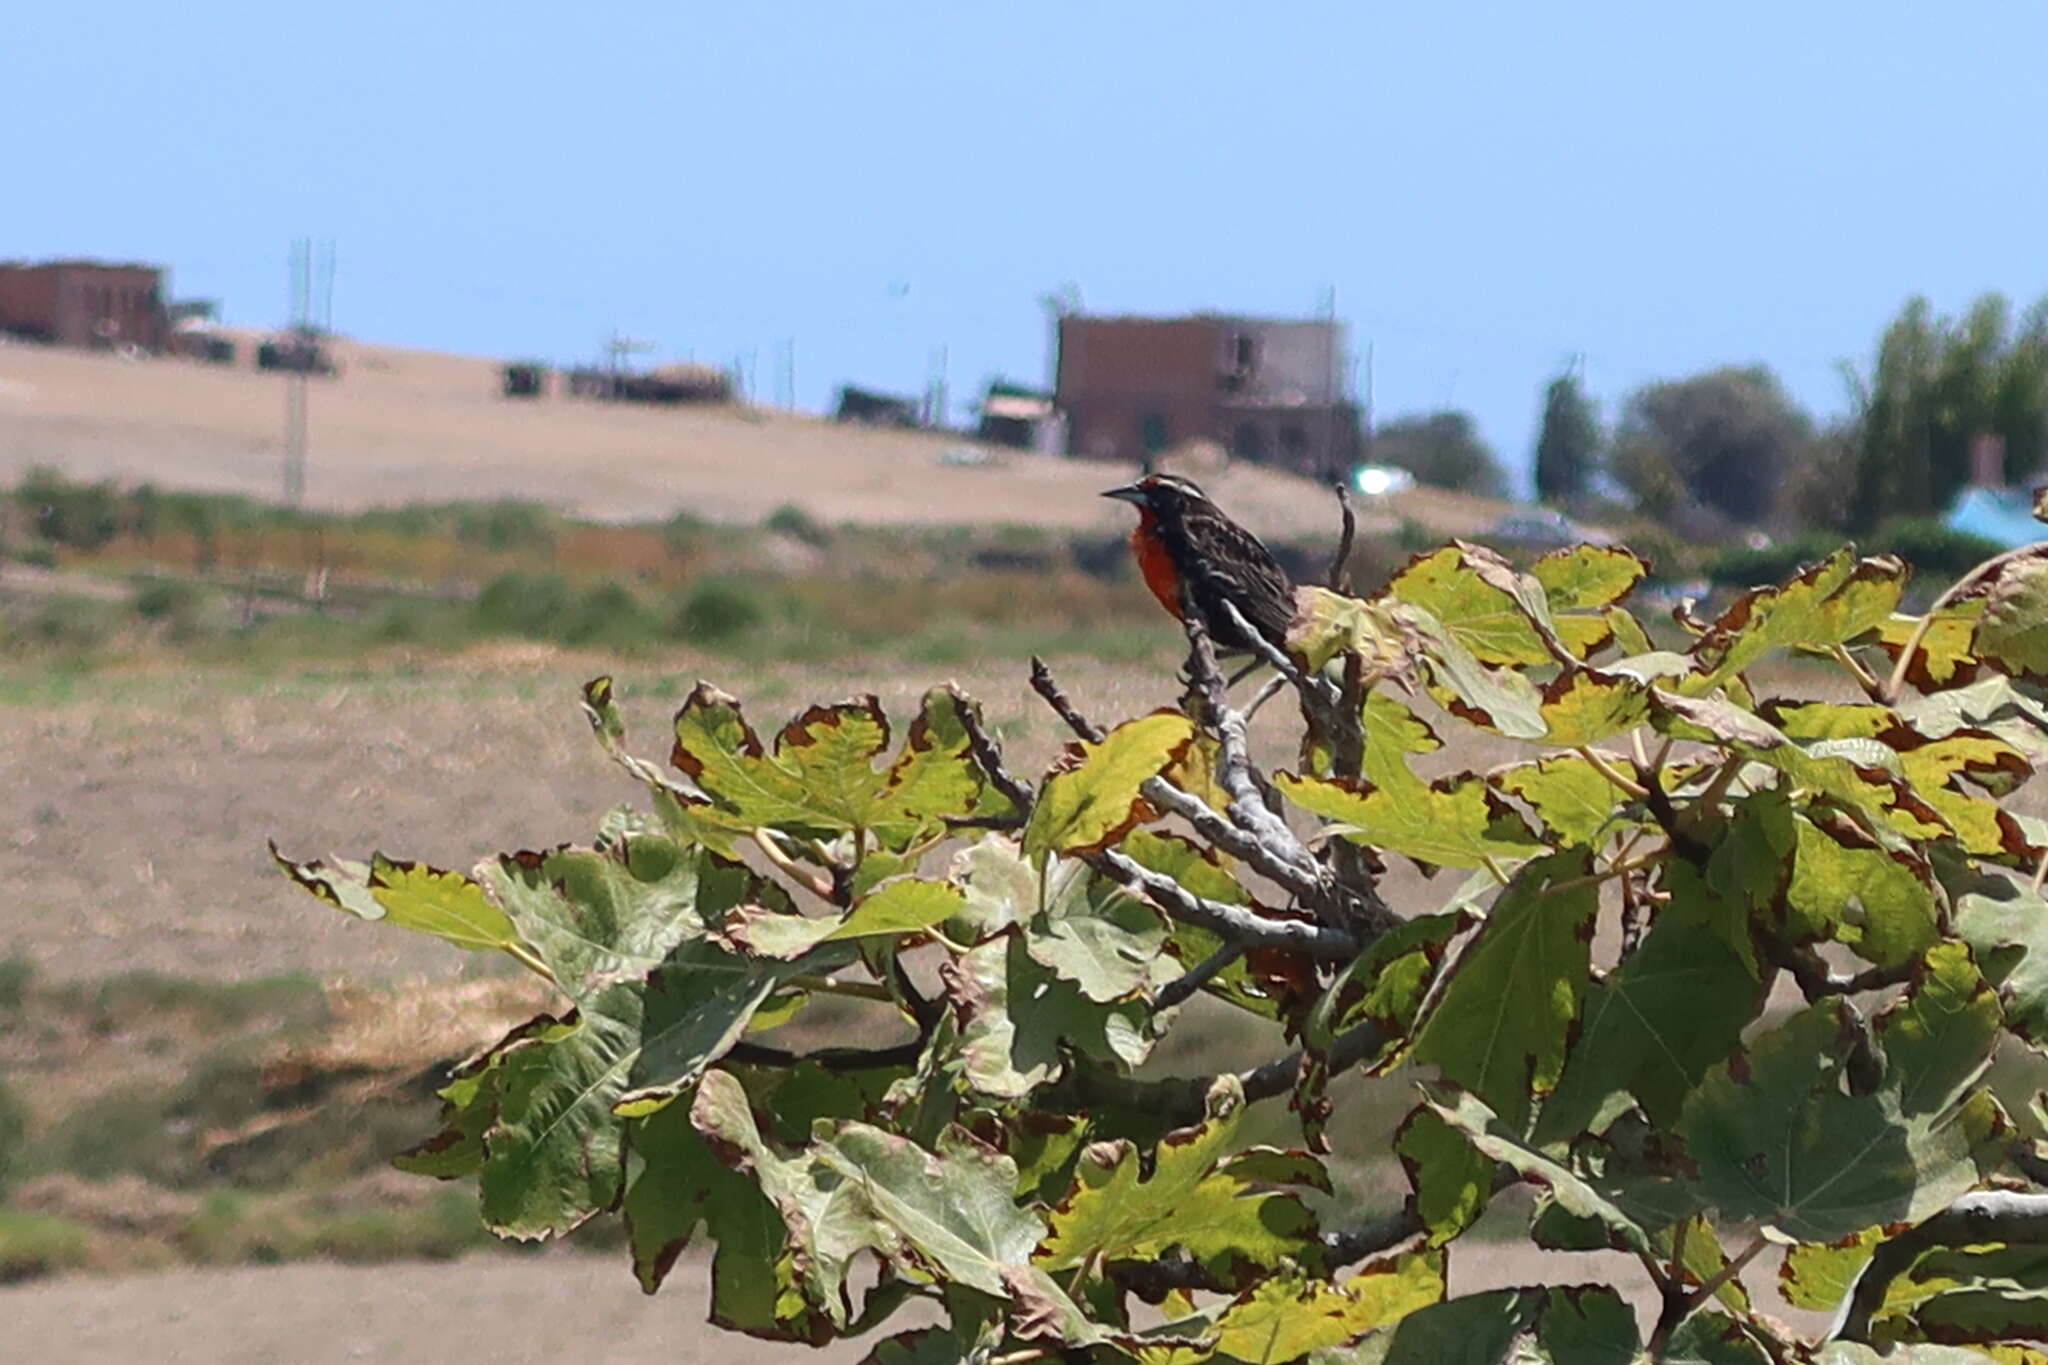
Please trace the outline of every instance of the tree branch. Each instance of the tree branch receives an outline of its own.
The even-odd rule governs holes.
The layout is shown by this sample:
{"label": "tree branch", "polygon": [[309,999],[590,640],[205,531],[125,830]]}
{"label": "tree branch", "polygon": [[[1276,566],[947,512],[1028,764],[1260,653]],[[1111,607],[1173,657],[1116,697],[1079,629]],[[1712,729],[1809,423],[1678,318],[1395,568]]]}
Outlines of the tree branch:
{"label": "tree branch", "polygon": [[1243,955],[1243,946],[1233,943],[1228,943],[1161,989],[1153,1001],[1153,1010],[1158,1011],[1174,1007],[1183,1002]]}
{"label": "tree branch", "polygon": [[[1151,1121],[1173,1129],[1203,1122],[1213,1076],[1173,1077],[1141,1080],[1124,1076],[1105,1067],[1078,1065],[1071,1069],[1042,1107],[1071,1110],[1118,1109],[1143,1113]],[[1248,1104],[1292,1094],[1304,1053],[1299,1049],[1261,1065],[1236,1073]],[[1374,1024],[1364,1023],[1338,1036],[1327,1054],[1328,1075],[1334,1077],[1381,1053],[1388,1041],[1385,1033]]]}
{"label": "tree branch", "polygon": [[1963,1196],[1941,1212],[1879,1244],[1856,1282],[1831,1331],[1830,1338],[1867,1343],[1873,1318],[1883,1304],[1889,1287],[1924,1252],[1934,1247],[1997,1243],[2048,1244],[2048,1195],[1988,1191]]}
{"label": "tree branch", "polygon": [[1034,804],[1035,796],[1030,786],[1010,773],[1003,764],[1000,748],[985,728],[979,705],[950,683],[947,690],[954,700],[957,713],[968,739],[970,751],[989,782],[1021,812],[1028,812]]}
{"label": "tree branch", "polygon": [[1348,931],[1306,920],[1271,919],[1245,908],[1210,900],[1190,893],[1173,878],[1150,870],[1115,849],[1106,849],[1087,857],[1090,864],[1128,889],[1145,894],[1170,917],[1207,930],[1240,947],[1286,949],[1304,952],[1323,960],[1346,961],[1357,956],[1364,945]]}
{"label": "tree branch", "polygon": [[1341,516],[1341,530],[1340,541],[1331,561],[1326,576],[1326,583],[1331,590],[1349,595],[1354,588],[1348,570],[1356,534],[1357,524],[1355,508],[1352,502],[1348,485],[1341,478],[1333,481],[1332,487],[1339,503]]}
{"label": "tree branch", "polygon": [[1091,743],[1100,743],[1107,733],[1081,715],[1054,679],[1043,659],[1035,655],[1031,659],[1030,683],[1033,689],[1080,738]]}
{"label": "tree branch", "polygon": [[1308,866],[1289,858],[1290,849],[1275,849],[1218,812],[1199,797],[1157,776],[1145,782],[1140,790],[1150,803],[1186,820],[1193,829],[1223,851],[1250,864],[1257,871],[1301,898],[1313,899],[1326,891],[1312,857],[1302,850]]}
{"label": "tree branch", "polygon": [[1887,967],[1870,967],[1847,977],[1836,976],[1811,948],[1788,945],[1771,938],[1765,945],[1765,955],[1768,960],[1791,975],[1808,1003],[1830,996],[1847,996],[1903,983],[1911,979],[1915,959]]}

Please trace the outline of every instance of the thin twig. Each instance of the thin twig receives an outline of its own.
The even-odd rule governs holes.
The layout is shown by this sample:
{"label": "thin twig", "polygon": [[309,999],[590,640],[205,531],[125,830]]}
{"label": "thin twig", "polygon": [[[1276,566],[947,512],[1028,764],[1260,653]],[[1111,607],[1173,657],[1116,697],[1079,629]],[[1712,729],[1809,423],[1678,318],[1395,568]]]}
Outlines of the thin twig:
{"label": "thin twig", "polygon": [[916,1023],[921,1039],[928,1036],[937,1026],[945,1010],[942,1005],[927,998],[910,977],[899,953],[891,953],[891,976],[901,1003]]}
{"label": "thin twig", "polygon": [[1661,847],[1632,860],[1614,862],[1602,871],[1552,883],[1544,887],[1535,897],[1539,899],[1608,882],[1640,870],[1661,864],[1668,858],[1670,849]]}
{"label": "thin twig", "polygon": [[504,945],[504,951],[523,966],[552,983],[556,981],[554,972],[524,943],[515,942]]}
{"label": "thin twig", "polygon": [[1031,659],[1030,683],[1033,689],[1080,738],[1091,743],[1100,743],[1107,733],[1081,715],[1054,679],[1043,659],[1034,655]]}
{"label": "thin twig", "polygon": [[1276,676],[1266,681],[1245,706],[1243,712],[1248,722],[1269,701],[1285,689],[1288,684],[1284,677]]}
{"label": "thin twig", "polygon": [[1580,746],[1574,751],[1581,757],[1600,775],[1617,788],[1634,799],[1641,800],[1647,795],[1646,789],[1639,783],[1627,777],[1602,754],[1588,746]]}
{"label": "thin twig", "polygon": [[1705,1279],[1691,1294],[1687,1309],[1689,1313],[1706,1303],[1726,1285],[1737,1277],[1767,1246],[1769,1240],[1759,1232],[1738,1256],[1724,1265],[1721,1269]]}
{"label": "thin twig", "polygon": [[835,902],[835,887],[813,871],[799,864],[773,840],[770,829],[758,827],[752,831],[752,840],[773,865],[805,889],[827,902]]}
{"label": "thin twig", "polygon": [[1217,812],[1199,797],[1159,777],[1148,779],[1139,789],[1149,803],[1184,818],[1194,830],[1223,851],[1242,860],[1298,897],[1313,898],[1325,892],[1313,857],[1305,859],[1306,866],[1288,857],[1289,849],[1276,849]]}
{"label": "thin twig", "polygon": [[955,703],[956,712],[968,739],[970,751],[989,782],[1020,811],[1029,811],[1034,803],[1034,794],[1029,785],[1008,772],[1002,760],[1000,748],[984,726],[980,705],[950,684],[947,688]]}
{"label": "thin twig", "polygon": [[1836,977],[1812,949],[1770,941],[1764,946],[1767,959],[1791,975],[1806,1000],[1811,1003],[1825,997],[1848,996],[1899,984],[1911,979],[1917,958],[1891,966],[1867,968],[1849,977]]}
{"label": "thin twig", "polygon": [[1658,770],[1651,768],[1639,768],[1638,773],[1644,802],[1658,826],[1663,830],[1672,849],[1690,862],[1704,870],[1712,850],[1694,836],[1681,819],[1679,813],[1661,783]]}
{"label": "thin twig", "polygon": [[2048,543],[2035,543],[2004,552],[1980,564],[1940,595],[1918,621],[1902,647],[1879,700],[1887,704],[1894,704],[1903,690],[1913,660],[1940,612],[1957,600],[1967,591],[2003,568],[2006,564],[2031,554],[2039,554],[2048,548]]}
{"label": "thin twig", "polygon": [[891,1004],[899,1003],[887,988],[879,983],[839,981],[835,978],[812,975],[801,975],[790,977],[787,983],[792,988],[822,994],[831,994]]}
{"label": "thin twig", "polygon": [[1334,695],[1328,683],[1320,678],[1310,679],[1285,652],[1276,646],[1253,627],[1234,602],[1223,599],[1220,604],[1238,632],[1248,640],[1254,652],[1299,691],[1334,702]]}
{"label": "thin twig", "polygon": [[1354,588],[1348,570],[1357,528],[1356,514],[1347,484],[1341,479],[1333,480],[1332,488],[1339,503],[1341,516],[1341,531],[1339,544],[1329,566],[1326,582],[1329,589],[1349,595]]}
{"label": "thin twig", "polygon": [[1881,703],[1885,703],[1884,685],[1859,662],[1849,651],[1846,646],[1838,642],[1832,648],[1832,656],[1851,676],[1869,699]]}
{"label": "thin twig", "polygon": [[1174,1007],[1182,1003],[1242,956],[1244,951],[1241,944],[1227,943],[1195,966],[1162,988],[1153,1000],[1153,1008],[1158,1011]]}

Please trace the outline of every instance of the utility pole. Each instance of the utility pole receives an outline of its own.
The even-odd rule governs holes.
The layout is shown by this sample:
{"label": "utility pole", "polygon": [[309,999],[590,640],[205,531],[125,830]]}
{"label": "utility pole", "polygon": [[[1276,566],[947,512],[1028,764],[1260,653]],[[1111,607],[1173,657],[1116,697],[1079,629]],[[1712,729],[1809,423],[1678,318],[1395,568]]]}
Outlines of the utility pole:
{"label": "utility pole", "polygon": [[1325,286],[1322,302],[1322,315],[1328,352],[1325,378],[1326,430],[1322,463],[1324,475],[1332,481],[1341,481],[1345,474],[1339,454],[1339,427],[1342,417],[1341,349],[1339,345],[1336,316],[1336,289],[1333,284]]}
{"label": "utility pole", "polygon": [[1374,342],[1368,341],[1365,358],[1365,370],[1366,378],[1364,394],[1363,417],[1364,456],[1367,463],[1372,462],[1375,431],[1375,411]]}
{"label": "utility pole", "polygon": [[931,376],[928,382],[927,401],[928,412],[927,425],[942,429],[946,426],[948,414],[948,382],[949,346],[942,344],[935,349],[932,359]]}
{"label": "utility pole", "polygon": [[[286,371],[286,406],[284,436],[283,494],[286,505],[296,508],[303,504],[306,482],[309,379],[319,354],[320,340],[331,333],[337,250],[332,238],[321,244],[318,260],[313,238],[295,238],[289,250],[287,290],[289,321],[287,329],[290,361]],[[319,276],[319,307],[315,307],[315,273]]]}
{"label": "utility pole", "polygon": [[[285,504],[296,509],[303,502],[307,435],[307,367],[302,363],[292,363],[287,370],[284,442],[283,492]],[[289,254],[287,289],[289,320],[287,329],[293,362],[298,362],[300,349],[307,345],[311,306],[312,243],[310,238],[293,239]]]}

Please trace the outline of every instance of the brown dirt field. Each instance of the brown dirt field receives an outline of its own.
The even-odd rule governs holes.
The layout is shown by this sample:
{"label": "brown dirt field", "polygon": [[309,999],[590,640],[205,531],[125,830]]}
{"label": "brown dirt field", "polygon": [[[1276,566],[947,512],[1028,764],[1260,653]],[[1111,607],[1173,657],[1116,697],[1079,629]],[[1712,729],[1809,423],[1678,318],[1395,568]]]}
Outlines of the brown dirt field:
{"label": "brown dirt field", "polygon": [[[134,968],[218,978],[307,970],[331,981],[377,981],[448,973],[484,963],[427,938],[382,931],[332,913],[290,886],[269,861],[268,839],[295,856],[365,856],[373,849],[464,869],[492,851],[589,839],[605,810],[643,795],[598,749],[576,702],[582,680],[615,671],[637,752],[662,757],[668,716],[700,673],[747,701],[756,727],[769,732],[805,704],[876,689],[893,716],[908,716],[925,688],[955,675],[1015,737],[1021,760],[1043,761],[1062,737],[1016,665],[919,671],[858,661],[768,670],[692,658],[628,663],[515,646],[360,673],[263,677],[231,672],[113,672],[35,687],[0,711],[0,877],[18,890],[0,905],[0,957],[23,953],[48,977],[89,978]],[[1099,662],[1077,661],[1059,668],[1080,703],[1101,717],[1135,714],[1173,699],[1170,675],[1134,677]]]}
{"label": "brown dirt field", "polygon": [[[599,521],[651,520],[685,509],[711,520],[752,524],[789,502],[827,523],[915,525],[1012,523],[1078,531],[1109,531],[1128,518],[1094,494],[1131,476],[1130,466],[1013,454],[980,468],[941,465],[939,454],[964,440],[956,435],[867,429],[768,410],[645,406],[553,398],[521,403],[500,398],[493,360],[339,342],[341,375],[311,382],[308,501],[321,509],[518,496]],[[112,355],[15,344],[0,347],[0,471],[13,475],[34,464],[53,464],[71,475],[278,498],[285,380],[276,374],[169,359],[124,360]],[[1334,533],[1335,520],[1327,493],[1308,481],[1269,470],[1238,466],[1198,475],[1241,519],[1268,536]],[[1501,516],[1506,504],[1435,490],[1417,490],[1389,500],[1365,529],[1390,533],[1405,516],[1446,535],[1477,535]]]}

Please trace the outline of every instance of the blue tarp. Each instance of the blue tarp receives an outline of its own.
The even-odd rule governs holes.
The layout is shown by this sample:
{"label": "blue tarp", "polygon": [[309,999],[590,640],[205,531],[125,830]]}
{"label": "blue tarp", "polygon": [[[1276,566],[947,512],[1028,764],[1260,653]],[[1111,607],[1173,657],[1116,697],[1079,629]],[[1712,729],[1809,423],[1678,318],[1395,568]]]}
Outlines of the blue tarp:
{"label": "blue tarp", "polygon": [[2008,549],[2048,539],[2048,527],[2031,514],[2031,494],[2020,490],[1970,487],[1964,490],[1944,520],[1950,529],[1980,537]]}

